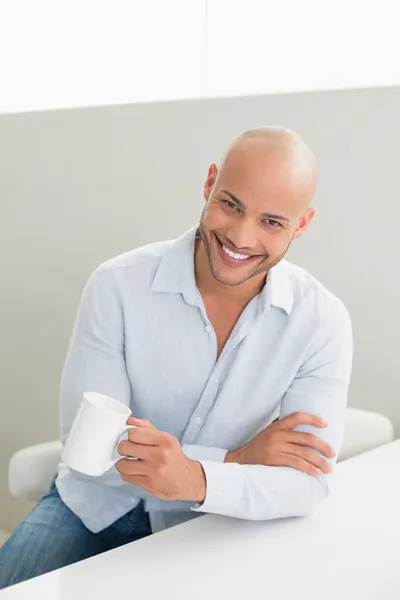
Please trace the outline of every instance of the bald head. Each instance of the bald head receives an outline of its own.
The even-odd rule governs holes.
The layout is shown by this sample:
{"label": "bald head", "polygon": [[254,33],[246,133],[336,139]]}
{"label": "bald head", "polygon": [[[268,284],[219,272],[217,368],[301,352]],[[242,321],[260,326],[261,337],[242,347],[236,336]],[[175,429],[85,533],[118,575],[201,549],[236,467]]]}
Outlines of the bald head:
{"label": "bald head", "polygon": [[274,172],[281,171],[289,186],[289,182],[300,189],[300,195],[304,202],[306,207],[310,205],[315,192],[317,180],[317,163],[315,155],[310,148],[298,134],[291,129],[275,126],[266,126],[248,130],[243,133],[235,139],[224,154],[221,161],[219,171],[219,177],[229,168],[237,168],[238,162],[251,161],[256,168],[267,170],[268,166],[273,166]]}
{"label": "bald head", "polygon": [[262,127],[244,132],[228,148],[219,167],[215,162],[210,165],[204,187],[205,206],[200,221],[201,244],[199,254],[197,273],[211,273],[213,280],[220,286],[237,287],[240,296],[245,285],[245,297],[249,291],[249,297],[265,283],[265,274],[282,260],[293,240],[304,234],[315,213],[315,208],[310,205],[315,190],[317,169],[315,156],[305,142],[293,131],[280,127]]}

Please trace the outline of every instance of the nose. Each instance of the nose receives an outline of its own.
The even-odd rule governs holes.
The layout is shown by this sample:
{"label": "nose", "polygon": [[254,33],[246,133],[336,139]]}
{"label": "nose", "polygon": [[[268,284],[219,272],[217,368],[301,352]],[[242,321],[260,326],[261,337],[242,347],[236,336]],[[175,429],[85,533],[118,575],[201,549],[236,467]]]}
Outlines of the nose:
{"label": "nose", "polygon": [[257,245],[257,241],[255,228],[254,224],[247,221],[242,216],[241,222],[236,224],[227,229],[226,233],[227,241],[234,245],[238,249],[245,251],[251,252]]}

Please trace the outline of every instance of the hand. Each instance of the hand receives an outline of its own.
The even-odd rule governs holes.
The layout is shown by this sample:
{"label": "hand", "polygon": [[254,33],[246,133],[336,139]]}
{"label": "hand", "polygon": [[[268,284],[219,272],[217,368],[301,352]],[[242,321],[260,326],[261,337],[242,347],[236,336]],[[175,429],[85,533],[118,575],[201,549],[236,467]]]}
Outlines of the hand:
{"label": "hand", "polygon": [[164,500],[186,500],[200,503],[204,502],[206,494],[206,481],[204,472],[201,464],[186,457],[181,448],[179,441],[171,434],[157,430],[148,420],[129,418],[127,423],[137,427],[130,430],[128,440],[120,442],[118,446],[118,452],[122,455],[139,459],[133,461],[123,457],[116,463],[116,468],[121,474],[123,480],[141,487],[156,497]]}
{"label": "hand", "polygon": [[327,426],[327,422],[317,416],[302,412],[296,412],[280,420],[276,420],[252,439],[249,443],[238,449],[227,453],[224,462],[234,462],[242,464],[259,464],[269,466],[283,466],[292,467],[305,473],[316,476],[333,471],[331,467],[323,458],[307,447],[311,447],[327,457],[332,458],[336,455],[330,446],[311,433],[290,431],[295,427],[305,424],[323,428]]}

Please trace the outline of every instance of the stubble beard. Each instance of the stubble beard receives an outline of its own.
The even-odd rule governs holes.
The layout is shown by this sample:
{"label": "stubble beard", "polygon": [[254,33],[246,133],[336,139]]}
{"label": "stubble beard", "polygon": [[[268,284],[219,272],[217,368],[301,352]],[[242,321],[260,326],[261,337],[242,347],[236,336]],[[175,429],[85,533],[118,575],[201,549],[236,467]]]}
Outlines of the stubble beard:
{"label": "stubble beard", "polygon": [[[285,256],[292,242],[294,234],[290,240],[288,245],[283,253],[269,264],[266,264],[252,272],[238,281],[236,282],[227,282],[219,278],[214,268],[212,258],[210,245],[207,237],[204,231],[203,218],[204,210],[199,223],[199,231],[206,253],[212,275],[218,283],[231,287],[236,287],[257,276],[263,273],[267,276],[268,271],[278,264]],[[267,255],[264,260],[268,260],[268,255]]]}

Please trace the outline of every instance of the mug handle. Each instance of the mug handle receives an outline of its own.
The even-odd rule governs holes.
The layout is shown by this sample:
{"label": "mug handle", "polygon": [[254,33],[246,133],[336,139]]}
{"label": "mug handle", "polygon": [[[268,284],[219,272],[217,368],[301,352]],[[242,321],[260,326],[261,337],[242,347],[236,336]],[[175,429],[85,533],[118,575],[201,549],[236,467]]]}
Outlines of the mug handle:
{"label": "mug handle", "polygon": [[[137,460],[136,458],[124,456],[120,455],[117,459],[111,460],[107,468],[107,471],[113,467],[117,462],[123,458],[126,458],[130,460]],[[131,429],[136,428],[136,426],[130,425],[126,425],[121,432],[118,437],[120,438],[122,435]],[[119,440],[118,440],[115,446],[115,450],[119,442]]]}

